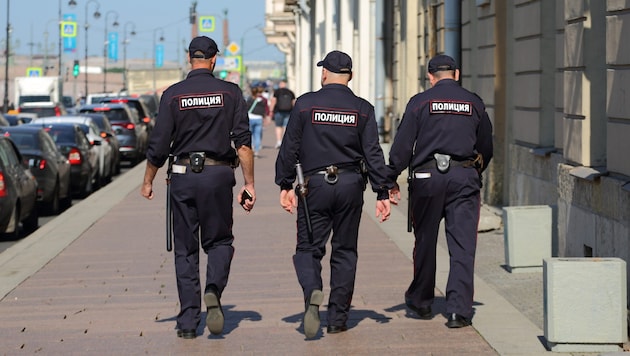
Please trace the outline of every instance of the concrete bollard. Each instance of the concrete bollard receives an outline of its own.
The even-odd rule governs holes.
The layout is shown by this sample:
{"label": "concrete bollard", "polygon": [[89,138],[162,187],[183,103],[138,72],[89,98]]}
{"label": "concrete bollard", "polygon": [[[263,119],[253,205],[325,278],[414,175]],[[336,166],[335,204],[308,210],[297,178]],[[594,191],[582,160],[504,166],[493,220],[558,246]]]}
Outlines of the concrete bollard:
{"label": "concrete bollard", "polygon": [[505,263],[508,271],[513,272],[538,272],[542,271],[543,259],[551,257],[552,235],[552,207],[545,205],[537,205],[533,206],[525,206],[503,207]]}
{"label": "concrete bollard", "polygon": [[549,350],[556,352],[619,352],[623,343],[627,342],[626,279],[626,262],[618,258],[546,258],[543,264],[544,312],[544,334]]}

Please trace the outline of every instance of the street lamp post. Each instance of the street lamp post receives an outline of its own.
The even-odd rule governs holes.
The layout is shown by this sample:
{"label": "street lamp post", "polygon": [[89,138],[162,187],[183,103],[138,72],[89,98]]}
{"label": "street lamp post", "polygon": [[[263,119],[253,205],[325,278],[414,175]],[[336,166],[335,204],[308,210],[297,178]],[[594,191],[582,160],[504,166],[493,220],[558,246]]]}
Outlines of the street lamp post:
{"label": "street lamp post", "polygon": [[[127,72],[127,44],[129,43],[128,34],[127,36],[128,33],[132,36],[136,35],[135,28],[135,23],[131,22],[126,22],[123,29],[124,30],[123,53],[123,84],[124,90],[128,91]],[[127,29],[128,24],[132,26],[132,29],[130,33],[129,33]]]}
{"label": "street lamp post", "polygon": [[112,26],[117,28],[119,24],[117,20],[118,18],[118,12],[111,10],[106,13],[105,18],[105,28],[104,51],[104,59],[103,92],[105,93],[107,92],[106,83],[107,72],[108,52],[108,43],[109,45],[108,36],[108,18],[110,14],[116,15]]}
{"label": "street lamp post", "polygon": [[[63,20],[62,15],[62,0],[59,0],[58,5],[58,37],[58,76],[61,77],[62,75],[62,33],[61,24]],[[67,3],[70,8],[74,8],[77,4],[75,0],[71,0]]]}
{"label": "street lamp post", "polygon": [[3,106],[4,112],[8,112],[8,79],[9,65],[10,47],[9,42],[10,44],[10,25],[9,20],[10,0],[7,0],[7,10],[6,12],[7,16],[6,39],[6,49],[5,78],[4,97]]}
{"label": "street lamp post", "polygon": [[156,83],[156,35],[158,31],[160,32],[160,36],[159,41],[162,42],[164,41],[163,30],[162,28],[157,28],[153,30],[153,48],[152,46],[153,54],[152,72],[153,78],[153,90],[154,94],[157,90]]}
{"label": "street lamp post", "polygon": [[90,3],[95,3],[97,7],[93,15],[95,19],[99,18],[101,14],[99,11],[100,5],[96,0],[89,0],[85,6],[85,22],[84,26],[85,32],[85,57],[84,61],[85,71],[85,90],[84,94],[87,100],[88,92],[88,42],[89,44],[88,35],[88,30],[89,26],[88,21],[88,8]]}

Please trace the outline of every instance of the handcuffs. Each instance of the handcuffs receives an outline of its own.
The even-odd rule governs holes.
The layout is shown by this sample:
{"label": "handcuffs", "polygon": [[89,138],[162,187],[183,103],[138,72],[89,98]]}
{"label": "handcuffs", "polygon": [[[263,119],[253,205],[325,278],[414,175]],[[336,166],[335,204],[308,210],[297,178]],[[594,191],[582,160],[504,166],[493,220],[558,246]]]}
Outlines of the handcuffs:
{"label": "handcuffs", "polygon": [[324,181],[325,181],[330,184],[335,184],[338,180],[338,167],[333,165],[327,166],[324,175]]}

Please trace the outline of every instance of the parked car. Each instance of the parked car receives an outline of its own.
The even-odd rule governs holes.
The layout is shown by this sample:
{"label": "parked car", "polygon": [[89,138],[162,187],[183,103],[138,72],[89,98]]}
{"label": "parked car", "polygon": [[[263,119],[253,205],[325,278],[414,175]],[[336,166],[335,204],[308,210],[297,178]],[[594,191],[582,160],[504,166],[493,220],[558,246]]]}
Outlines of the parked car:
{"label": "parked car", "polygon": [[37,198],[40,207],[50,214],[57,214],[63,206],[68,206],[71,200],[70,183],[70,164],[67,158],[63,156],[48,133],[41,127],[26,125],[0,128],[4,136],[11,139],[17,147],[23,158],[27,162],[31,172],[35,177],[38,183]]}
{"label": "parked car", "polygon": [[11,126],[21,125],[22,124],[31,122],[33,119],[37,117],[37,114],[31,113],[17,113],[13,114],[4,114],[5,119],[8,121]]}
{"label": "parked car", "polygon": [[93,119],[96,124],[99,128],[101,133],[101,137],[108,141],[112,148],[112,166],[114,171],[114,175],[120,174],[121,169],[120,164],[121,164],[120,151],[120,143],[109,120],[105,114],[99,113],[81,113],[80,115],[89,117]]}
{"label": "parked car", "polygon": [[98,154],[97,147],[89,142],[88,138],[80,124],[68,123],[53,123],[41,124],[31,123],[25,125],[43,127],[52,138],[62,154],[69,159],[71,167],[70,169],[71,191],[73,195],[83,198],[87,196],[93,191],[98,171]]}
{"label": "parked car", "polygon": [[150,133],[152,129],[155,125],[155,118],[154,113],[150,111],[149,107],[146,105],[145,101],[138,97],[128,96],[122,97],[110,97],[102,99],[100,103],[120,103],[127,104],[131,108],[136,109],[141,122],[147,126],[147,132]]}
{"label": "parked car", "polygon": [[44,117],[40,117],[32,121],[32,123],[39,124],[62,123],[73,123],[80,124],[82,129],[86,134],[91,145],[96,146],[97,154],[98,155],[97,164],[98,169],[97,173],[96,186],[100,187],[111,181],[114,171],[112,164],[113,149],[107,140],[101,136],[101,131],[92,118],[81,115],[74,116],[66,116]]}
{"label": "parked car", "polygon": [[120,151],[122,160],[135,164],[144,159],[145,157],[148,140],[148,134],[146,125],[141,124],[135,111],[131,109],[128,105],[120,103],[104,103],[100,104],[82,106],[79,110],[79,113],[102,113],[106,115],[109,120],[120,143]]}
{"label": "parked car", "polygon": [[144,94],[140,95],[140,99],[144,101],[147,106],[153,117],[157,118],[158,113],[159,109],[159,102],[160,100],[158,96],[154,93],[152,94]]}
{"label": "parked car", "polygon": [[19,236],[20,231],[19,226],[21,222],[23,230],[28,232],[33,231],[38,227],[37,192],[37,182],[35,178],[23,161],[23,158],[16,146],[9,138],[0,136],[0,233],[9,238],[15,241]]}
{"label": "parked car", "polygon": [[62,95],[62,103],[66,110],[69,114],[74,114],[76,111],[75,103],[73,97],[64,95],[63,97]]}
{"label": "parked car", "polygon": [[67,111],[63,104],[59,103],[47,102],[28,102],[22,104],[18,109],[18,113],[35,113],[38,117],[53,116],[58,116],[67,115]]}
{"label": "parked car", "polygon": [[0,114],[0,127],[5,126],[11,126],[11,122],[1,113]]}

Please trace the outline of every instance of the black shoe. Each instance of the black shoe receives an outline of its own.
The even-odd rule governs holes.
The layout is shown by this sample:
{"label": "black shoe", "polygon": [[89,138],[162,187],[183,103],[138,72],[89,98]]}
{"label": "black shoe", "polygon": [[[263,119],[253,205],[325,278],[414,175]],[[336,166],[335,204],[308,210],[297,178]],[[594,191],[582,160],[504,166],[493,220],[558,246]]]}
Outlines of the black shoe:
{"label": "black shoe", "polygon": [[307,302],[303,319],[305,337],[312,338],[316,336],[319,330],[320,326],[319,307],[323,301],[323,292],[320,290],[313,290]]}
{"label": "black shoe", "polygon": [[210,333],[218,335],[222,333],[224,324],[224,317],[222,309],[218,295],[214,290],[210,290],[204,294],[204,301],[206,305],[207,309],[206,325]]}
{"label": "black shoe", "polygon": [[406,300],[406,306],[418,315],[420,319],[426,319],[424,320],[432,319],[433,315],[431,306],[425,306],[417,307],[410,302],[412,301]]}
{"label": "black shoe", "polygon": [[333,325],[329,325],[327,328],[327,333],[330,334],[334,334],[344,332],[348,329],[346,325],[337,326]]}
{"label": "black shoe", "polygon": [[192,339],[196,338],[197,334],[195,329],[184,329],[182,330],[178,329],[177,332],[177,337],[179,337],[185,339]]}
{"label": "black shoe", "polygon": [[448,316],[448,319],[446,325],[449,328],[460,328],[465,327],[471,325],[471,321],[468,320],[459,314],[453,313]]}

